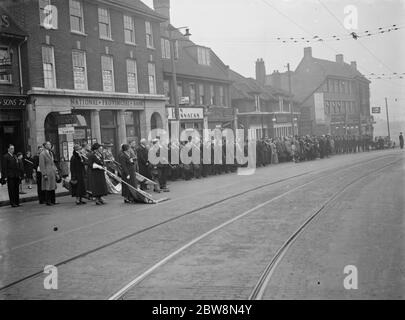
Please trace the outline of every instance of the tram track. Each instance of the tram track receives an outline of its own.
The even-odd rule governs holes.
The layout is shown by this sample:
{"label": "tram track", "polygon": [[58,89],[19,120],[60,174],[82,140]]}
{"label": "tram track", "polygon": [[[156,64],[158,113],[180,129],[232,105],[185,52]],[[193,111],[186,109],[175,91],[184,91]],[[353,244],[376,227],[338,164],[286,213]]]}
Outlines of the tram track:
{"label": "tram track", "polygon": [[[190,241],[155,264],[120,289],[108,298],[110,300],[115,300],[124,299],[125,294],[131,290],[154,273],[156,271],[170,261],[182,253],[202,240],[237,221],[262,208],[270,204],[275,201],[280,199],[302,188],[326,177],[333,175],[334,174],[326,174],[287,191],[246,211],[239,215],[230,219],[199,236]],[[359,165],[356,164],[339,171],[352,169]],[[398,160],[382,168],[381,170],[386,167],[394,164],[402,160]],[[369,175],[371,173],[367,173],[364,177]],[[363,179],[363,175],[362,177],[356,179]]]}
{"label": "tram track", "polygon": [[[56,268],[62,266],[85,257],[89,255],[107,248],[119,243],[137,236],[164,225],[175,221],[203,210],[207,209],[249,193],[271,186],[309,175],[318,171],[312,170],[307,172],[257,186],[230,196],[207,204],[198,208],[188,211],[182,214],[147,227],[120,238],[79,254],[55,264]],[[43,275],[43,270],[39,270],[10,283],[0,287],[0,292],[2,292],[24,282]],[[344,170],[369,163],[392,157],[394,155],[386,155],[368,160],[364,161],[360,161],[341,170]],[[309,182],[288,191],[287,194],[315,181],[323,178],[329,174],[326,174]],[[284,193],[284,194],[271,199],[270,201],[274,201],[287,193]],[[330,169],[326,169],[319,172],[319,174],[330,171]],[[341,166],[339,169],[346,166]],[[225,226],[220,225],[221,228]],[[250,210],[256,209],[254,208]]]}
{"label": "tram track", "polygon": [[277,267],[290,248],[298,238],[315,219],[320,216],[322,212],[324,212],[327,207],[335,201],[348,189],[354,185],[360,182],[371,175],[375,174],[384,170],[392,166],[403,160],[401,159],[385,166],[375,171],[370,172],[360,177],[353,180],[331,196],[294,232],[280,248],[271,260],[266,266],[258,281],[249,297],[249,300],[262,300],[271,278],[275,271]]}

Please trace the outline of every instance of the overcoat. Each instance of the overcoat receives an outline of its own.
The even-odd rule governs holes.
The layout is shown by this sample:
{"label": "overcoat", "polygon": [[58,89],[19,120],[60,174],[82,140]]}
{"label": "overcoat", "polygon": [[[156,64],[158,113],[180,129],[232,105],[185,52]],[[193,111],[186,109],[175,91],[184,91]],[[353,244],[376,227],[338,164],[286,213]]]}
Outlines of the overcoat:
{"label": "overcoat", "polygon": [[104,166],[103,156],[97,152],[93,152],[89,157],[89,186],[92,193],[93,197],[99,197],[104,196],[108,194],[107,184],[106,183],[104,170],[98,169],[93,169],[93,164],[95,163],[101,166]]}
{"label": "overcoat", "polygon": [[85,162],[83,158],[76,152],[74,152],[71,158],[70,163],[71,180],[72,192],[72,196],[75,197],[84,197],[86,194],[85,173],[86,173],[85,168]]}
{"label": "overcoat", "polygon": [[[118,158],[119,162],[121,166],[122,177],[123,181],[124,181],[134,187],[137,188],[136,170],[135,169],[136,164],[134,159],[129,155],[124,152],[120,152]],[[122,196],[127,199],[129,199],[133,198],[128,186],[127,185],[123,183],[122,186]],[[129,179],[127,178],[129,175]]]}
{"label": "overcoat", "polygon": [[[57,189],[56,178],[57,169],[55,164],[54,161],[54,157],[51,151],[46,150],[43,150],[39,156],[39,165],[42,176],[42,190],[45,191],[52,191]],[[44,177],[46,174],[47,178]]]}

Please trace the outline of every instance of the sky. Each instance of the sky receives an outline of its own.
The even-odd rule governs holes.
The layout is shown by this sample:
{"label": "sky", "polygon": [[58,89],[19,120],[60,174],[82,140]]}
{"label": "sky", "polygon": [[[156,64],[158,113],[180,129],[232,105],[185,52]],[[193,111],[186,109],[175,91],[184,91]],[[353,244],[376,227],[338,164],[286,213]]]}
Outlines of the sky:
{"label": "sky", "polygon": [[[267,74],[271,73],[275,70],[286,71],[286,66],[289,62],[293,71],[302,59],[304,47],[312,45],[314,57],[335,61],[336,54],[343,54],[345,62],[356,61],[359,69],[363,74],[382,74],[405,73],[405,0],[230,0],[171,0],[171,23],[177,27],[188,26],[192,34],[191,40],[198,44],[210,47],[227,66],[247,77],[255,77],[255,61],[259,58],[263,58],[266,64]],[[386,130],[385,96],[388,98],[390,121],[402,122],[405,132],[405,76],[404,79],[394,79],[372,80],[371,88],[371,107],[382,107],[382,115],[376,115],[378,130]],[[357,40],[352,39],[308,43],[283,43],[275,39],[279,37],[293,38],[318,36],[331,38],[352,32],[377,31],[381,27],[386,28],[395,24],[403,29]],[[358,29],[349,31],[343,26],[349,14],[345,12],[345,8],[351,5],[357,9]],[[143,0],[148,6],[153,7],[153,0]]]}

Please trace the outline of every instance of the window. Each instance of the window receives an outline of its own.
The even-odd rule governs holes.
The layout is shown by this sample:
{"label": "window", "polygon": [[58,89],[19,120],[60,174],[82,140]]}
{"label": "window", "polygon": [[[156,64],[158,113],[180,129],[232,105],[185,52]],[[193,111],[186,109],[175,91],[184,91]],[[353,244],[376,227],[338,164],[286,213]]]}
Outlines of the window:
{"label": "window", "polygon": [[145,22],[146,32],[146,43],[148,48],[154,48],[153,32],[151,24],[149,21],[147,21]]}
{"label": "window", "polygon": [[170,82],[168,80],[164,80],[163,85],[164,89],[164,93],[166,97],[170,97]]}
{"label": "window", "polygon": [[255,110],[258,112],[260,112],[260,97],[257,95],[255,95]]}
{"label": "window", "polygon": [[180,81],[177,85],[177,89],[179,104],[181,101],[182,96],[183,98],[183,91],[182,84]]}
{"label": "window", "polygon": [[151,94],[155,94],[157,93],[156,86],[156,81],[155,64],[153,63],[148,63],[148,70],[149,88],[149,93]]}
{"label": "window", "polygon": [[210,51],[208,48],[198,47],[198,63],[201,65],[205,65],[209,66],[210,64]]}
{"label": "window", "polygon": [[199,103],[200,105],[204,105],[205,103],[205,89],[203,84],[199,84]]}
{"label": "window", "polygon": [[42,49],[43,75],[44,73],[44,88],[55,88],[56,86],[55,64],[54,55],[54,48],[49,46],[43,46]]}
{"label": "window", "polygon": [[213,85],[210,85],[210,105],[215,105],[215,89]]}
{"label": "window", "polygon": [[[219,96],[220,104],[221,106],[225,106],[226,104],[224,91],[224,87],[220,86],[222,87],[219,87]],[[259,111],[260,109],[260,96],[259,98]]]}
{"label": "window", "polygon": [[339,81],[338,80],[334,80],[334,91],[335,93],[339,93],[340,92],[339,87]]}
{"label": "window", "polygon": [[80,51],[72,51],[73,70],[74,86],[75,90],[87,90],[87,80],[86,61],[86,57],[84,52]]}
{"label": "window", "polygon": [[135,140],[140,137],[140,121],[139,112],[135,111],[128,111],[126,112],[125,113],[125,123],[126,127],[127,141],[131,141]]}
{"label": "window", "polygon": [[195,105],[196,103],[196,87],[194,83],[190,83],[189,87],[190,91],[190,105]]}
{"label": "window", "polygon": [[175,40],[174,45],[174,59],[177,60],[179,59],[179,44],[178,40]]}
{"label": "window", "polygon": [[11,59],[10,52],[8,47],[0,47],[0,83],[12,83],[12,72],[10,66],[11,68]]}
{"label": "window", "polygon": [[101,58],[102,70],[103,90],[103,91],[108,92],[114,92],[115,90],[114,80],[113,59],[111,56],[105,56],[104,54]]}
{"label": "window", "polygon": [[170,51],[170,41],[167,39],[163,38],[162,37],[161,42],[162,58],[165,59],[169,59],[171,58]]}
{"label": "window", "polygon": [[58,17],[56,9],[56,7],[52,7],[51,4],[50,0],[39,0],[40,25],[47,28],[48,29],[57,29],[57,24]]}
{"label": "window", "polygon": [[279,109],[278,111],[282,112],[284,109],[284,101],[282,97],[279,97]]}
{"label": "window", "polygon": [[70,0],[69,3],[70,17],[70,21],[71,31],[75,32],[84,33],[83,12],[82,2],[79,0]]}
{"label": "window", "polygon": [[334,85],[333,80],[329,79],[328,80],[328,92],[334,92]]}
{"label": "window", "polygon": [[128,93],[137,94],[138,92],[137,70],[137,67],[136,60],[131,59],[127,59],[127,75],[128,89]]}
{"label": "window", "polygon": [[108,9],[104,8],[98,8],[99,31],[99,33],[100,39],[104,39],[111,40],[111,30],[110,15]]}
{"label": "window", "polygon": [[124,34],[125,42],[129,44],[135,44],[135,29],[134,18],[130,16],[126,15],[123,16],[124,22]]}

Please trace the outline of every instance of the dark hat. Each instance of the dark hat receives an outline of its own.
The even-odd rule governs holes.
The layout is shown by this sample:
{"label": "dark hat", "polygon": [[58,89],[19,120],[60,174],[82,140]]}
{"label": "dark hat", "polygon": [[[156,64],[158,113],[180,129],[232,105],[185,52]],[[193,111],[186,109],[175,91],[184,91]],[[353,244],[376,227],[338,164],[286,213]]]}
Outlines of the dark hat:
{"label": "dark hat", "polygon": [[98,143],[94,143],[92,146],[91,150],[94,151],[99,149],[102,145],[101,145]]}

